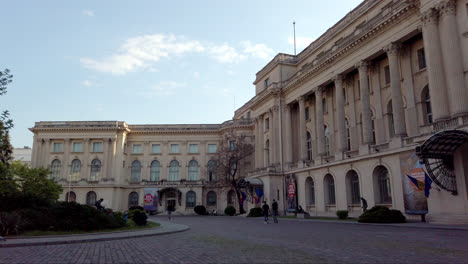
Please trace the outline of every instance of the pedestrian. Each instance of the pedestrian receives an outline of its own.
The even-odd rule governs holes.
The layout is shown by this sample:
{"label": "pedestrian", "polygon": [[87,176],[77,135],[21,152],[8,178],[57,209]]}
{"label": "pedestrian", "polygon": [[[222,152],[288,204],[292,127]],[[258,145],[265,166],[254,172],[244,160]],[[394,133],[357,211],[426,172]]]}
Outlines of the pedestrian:
{"label": "pedestrian", "polygon": [[277,216],[279,215],[278,212],[278,204],[274,198],[273,200],[272,207],[273,213],[273,217],[274,223],[278,223],[278,221]]}
{"label": "pedestrian", "polygon": [[269,214],[269,205],[265,202],[267,201],[263,201],[263,206],[262,206],[264,217],[264,222],[265,224],[269,224],[268,218]]}
{"label": "pedestrian", "polygon": [[169,204],[167,208],[168,214],[168,219],[171,220],[172,220],[172,213],[174,210],[174,206],[170,204],[170,206]]}
{"label": "pedestrian", "polygon": [[128,215],[129,217],[128,212],[129,211],[125,211],[124,214],[123,218],[125,223],[126,224],[128,220]]}
{"label": "pedestrian", "polygon": [[101,205],[101,204],[103,200],[103,198],[100,198],[99,200],[95,202],[95,205],[98,211],[100,211],[104,210],[104,206]]}

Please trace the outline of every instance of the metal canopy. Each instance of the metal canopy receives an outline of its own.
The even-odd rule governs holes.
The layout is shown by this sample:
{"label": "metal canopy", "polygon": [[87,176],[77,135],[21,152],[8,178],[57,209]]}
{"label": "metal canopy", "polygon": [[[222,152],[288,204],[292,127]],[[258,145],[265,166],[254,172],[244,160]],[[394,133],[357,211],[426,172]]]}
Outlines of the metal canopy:
{"label": "metal canopy", "polygon": [[429,176],[437,186],[452,193],[453,195],[457,195],[456,179],[455,176],[453,158],[454,153],[458,147],[468,142],[468,132],[460,130],[447,130],[435,134],[428,139],[420,146],[416,147],[416,154],[420,157],[420,162],[424,164]]}
{"label": "metal canopy", "polygon": [[179,206],[181,206],[181,203],[182,193],[179,189],[172,187],[167,187],[159,190],[158,191],[159,203],[161,207],[162,205],[162,197],[164,193],[171,192],[175,192],[177,194],[178,202]]}

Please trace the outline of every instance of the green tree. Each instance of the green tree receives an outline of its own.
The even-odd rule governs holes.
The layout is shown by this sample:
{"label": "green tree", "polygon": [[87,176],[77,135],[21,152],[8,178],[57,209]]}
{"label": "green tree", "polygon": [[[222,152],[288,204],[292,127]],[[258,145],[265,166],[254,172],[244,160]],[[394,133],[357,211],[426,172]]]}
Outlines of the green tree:
{"label": "green tree", "polygon": [[[12,145],[10,144],[9,131],[13,126],[13,121],[9,117],[9,112],[6,110],[1,113],[0,118],[0,163],[8,165],[12,159]],[[7,85],[12,82],[13,75],[11,75],[9,70],[5,69],[4,71],[0,71],[0,95],[4,95],[7,91]]]}

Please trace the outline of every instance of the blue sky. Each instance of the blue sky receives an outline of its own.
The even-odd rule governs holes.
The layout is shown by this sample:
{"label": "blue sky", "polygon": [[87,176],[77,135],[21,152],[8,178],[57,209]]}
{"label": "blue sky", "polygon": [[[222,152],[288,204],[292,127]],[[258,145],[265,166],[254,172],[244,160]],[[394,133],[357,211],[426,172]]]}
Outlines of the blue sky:
{"label": "blue sky", "polygon": [[361,0],[346,0],[234,1],[209,0],[205,1],[68,1],[50,0],[34,1],[17,0],[2,2],[2,38],[0,42],[1,58],[0,69],[9,68],[15,77],[6,95],[0,97],[0,110],[10,110],[15,126],[11,133],[13,147],[32,146],[32,134],[28,129],[37,121],[90,120],[118,120],[133,124],[219,123],[232,118],[234,109],[239,107],[253,97],[255,92],[253,84],[255,74],[279,52],[293,54],[292,35],[292,21],[296,20],[296,34],[299,52],[361,2]]}

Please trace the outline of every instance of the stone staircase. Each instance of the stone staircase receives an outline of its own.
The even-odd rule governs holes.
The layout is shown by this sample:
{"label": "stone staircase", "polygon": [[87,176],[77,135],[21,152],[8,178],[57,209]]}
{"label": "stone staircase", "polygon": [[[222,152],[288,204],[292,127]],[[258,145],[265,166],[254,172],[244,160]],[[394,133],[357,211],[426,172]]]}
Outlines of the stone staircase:
{"label": "stone staircase", "polygon": [[464,215],[458,214],[440,214],[436,215],[428,214],[426,217],[427,222],[431,223],[432,224],[439,224],[460,225],[468,225],[468,214],[462,214]]}

